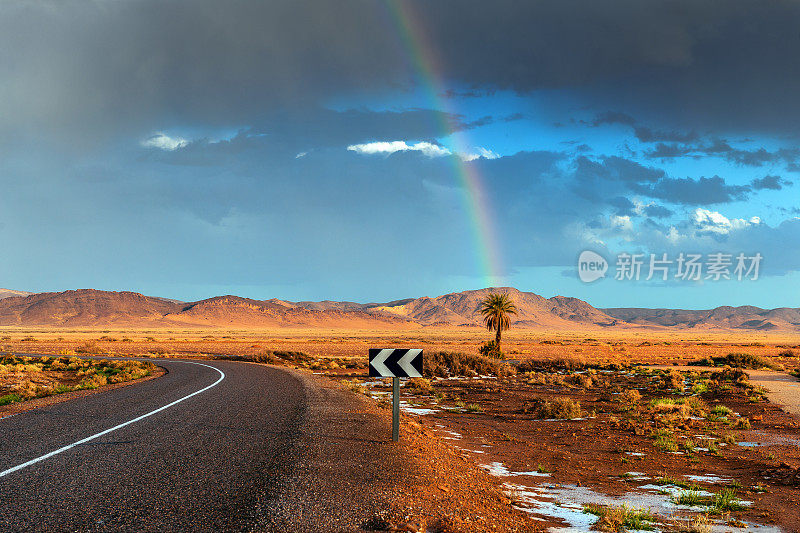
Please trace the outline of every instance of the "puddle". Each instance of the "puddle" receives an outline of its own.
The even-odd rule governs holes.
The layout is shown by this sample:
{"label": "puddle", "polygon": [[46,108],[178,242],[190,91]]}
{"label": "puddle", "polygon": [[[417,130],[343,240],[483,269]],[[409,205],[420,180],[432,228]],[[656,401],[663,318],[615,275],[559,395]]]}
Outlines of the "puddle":
{"label": "puddle", "polygon": [[488,471],[492,475],[499,477],[527,476],[540,477],[549,477],[550,473],[539,472],[535,471],[521,472],[510,471],[502,462],[493,462],[489,464],[482,464],[480,466]]}
{"label": "puddle", "polygon": [[[668,519],[686,519],[697,515],[700,509],[671,503],[672,491],[680,492],[684,489],[672,486],[647,485],[640,488],[658,492],[652,493],[629,492],[617,497],[605,495],[589,488],[570,485],[543,485],[531,487],[525,485],[505,483],[509,496],[516,500],[516,506],[531,514],[564,522],[566,527],[552,527],[547,531],[560,533],[573,532],[589,532],[598,517],[583,512],[584,506],[591,503],[615,507],[626,505],[630,507],[647,509],[661,520]],[[711,532],[750,533],[782,533],[780,528],[749,523],[743,528],[732,527],[720,520],[712,524]],[[700,491],[704,496],[712,493]]]}
{"label": "puddle", "polygon": [[757,447],[762,445],[761,443],[755,442],[738,442],[737,444],[742,447]]}
{"label": "puddle", "polygon": [[435,409],[419,407],[410,406],[407,402],[400,400],[400,408],[403,412],[420,416],[434,413],[439,411],[439,409]]}

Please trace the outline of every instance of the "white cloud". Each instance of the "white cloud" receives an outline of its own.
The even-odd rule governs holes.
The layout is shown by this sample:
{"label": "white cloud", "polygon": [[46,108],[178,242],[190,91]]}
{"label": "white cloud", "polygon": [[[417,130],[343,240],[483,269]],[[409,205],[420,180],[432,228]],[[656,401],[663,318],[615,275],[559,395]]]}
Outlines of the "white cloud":
{"label": "white cloud", "polygon": [[472,161],[476,159],[482,158],[487,159],[496,159],[501,156],[497,153],[482,147],[477,147],[477,153],[465,154],[461,155],[462,159],[468,161]]}
{"label": "white cloud", "polygon": [[675,226],[670,226],[669,230],[666,236],[667,240],[673,244],[677,244],[681,240],[684,238],[679,232]]}
{"label": "white cloud", "polygon": [[[451,155],[454,153],[447,148],[440,145],[424,141],[413,143],[409,143],[405,141],[378,141],[369,143],[357,144],[348,146],[347,150],[366,155],[381,154],[389,155],[398,152],[413,151],[417,151],[428,157],[439,157]],[[490,159],[495,159],[500,157],[500,155],[492,151],[482,147],[476,147],[476,153],[458,153],[459,157],[466,161],[472,161],[479,158]]]}
{"label": "white cloud", "polygon": [[429,157],[438,157],[452,154],[449,150],[441,146],[427,142],[418,142],[413,144],[409,144],[404,141],[395,141],[387,142],[374,142],[347,146],[347,150],[356,152],[362,154],[390,154],[401,151],[418,151]]}
{"label": "white cloud", "polygon": [[163,133],[157,133],[146,139],[141,142],[141,146],[148,148],[155,148],[167,151],[173,151],[177,149],[185,147],[189,142],[188,140],[178,137],[171,137]]}
{"label": "white cloud", "polygon": [[743,229],[761,223],[760,217],[754,216],[747,220],[739,218],[737,219],[729,219],[718,212],[702,208],[697,208],[691,216],[691,220],[698,232],[703,232],[714,233],[722,235],[728,234],[732,231]]}
{"label": "white cloud", "polygon": [[624,231],[633,231],[633,224],[631,219],[628,215],[622,216],[613,215],[609,218],[612,228],[617,229]]}
{"label": "white cloud", "polygon": [[300,151],[297,155],[296,153],[295,159],[299,159],[304,157],[309,153],[305,151],[301,152]]}

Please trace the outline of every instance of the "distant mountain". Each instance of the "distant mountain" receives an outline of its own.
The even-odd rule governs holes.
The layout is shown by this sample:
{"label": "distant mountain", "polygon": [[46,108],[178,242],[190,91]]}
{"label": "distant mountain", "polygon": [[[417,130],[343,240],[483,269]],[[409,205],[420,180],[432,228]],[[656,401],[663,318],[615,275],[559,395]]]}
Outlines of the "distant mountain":
{"label": "distant mountain", "polygon": [[233,296],[222,296],[187,304],[179,311],[165,316],[165,320],[196,325],[254,327],[290,326],[305,327],[355,328],[359,329],[379,327],[418,327],[411,322],[395,316],[371,313],[358,308],[350,308],[346,306],[322,305],[317,308],[310,306],[301,306],[293,303],[275,299],[260,301]]}
{"label": "distant mountain", "polygon": [[54,293],[39,293],[26,296],[11,297],[0,300],[0,325],[39,325],[62,326],[124,325],[157,325],[165,315],[179,309],[182,305],[157,298],[148,297],[135,292],[111,292],[88,289],[83,289]]}
{"label": "distant mountain", "polygon": [[678,328],[745,330],[761,331],[782,330],[800,331],[800,308],[779,308],[768,310],[752,306],[743,306],[737,307],[723,306],[712,309],[702,310],[624,308],[608,308],[603,310],[606,314],[633,325]]}
{"label": "distant mountain", "polygon": [[114,292],[85,289],[53,293],[30,293],[3,290],[14,294],[0,298],[0,326],[65,326],[171,327],[184,326],[256,328],[261,327],[292,327],[370,329],[405,329],[432,326],[480,326],[482,322],[479,311],[481,302],[491,292],[509,293],[519,312],[511,319],[515,328],[548,329],[627,328],[774,331],[800,331],[800,308],[782,308],[767,310],[750,306],[717,308],[706,310],[623,308],[598,309],[583,300],[561,296],[549,298],[508,287],[501,287],[451,293],[436,297],[424,297],[381,303],[362,304],[353,302],[292,302],[278,299],[256,300],[227,295],[189,303],[130,292]]}
{"label": "distant mountain", "polygon": [[0,299],[11,297],[22,296],[27,296],[34,293],[18,290],[6,289],[0,288]]}
{"label": "distant mountain", "polygon": [[581,325],[612,326],[617,324],[618,320],[593,307],[584,301],[574,298],[556,296],[548,299],[531,292],[523,292],[511,287],[502,287],[466,291],[448,294],[434,298],[425,297],[384,304],[369,304],[368,308],[371,312],[380,311],[403,317],[423,325],[456,325],[473,326],[481,324],[482,318],[479,312],[481,301],[491,292],[508,293],[516,305],[518,313],[512,317],[512,323],[520,327],[545,328],[552,327],[561,328]]}
{"label": "distant mountain", "polygon": [[286,326],[348,328],[397,328],[420,327],[414,323],[396,316],[379,313],[369,313],[359,309],[354,311],[331,309],[313,310],[278,300],[257,301],[233,296],[224,296],[188,303],[129,292],[116,292],[82,289],[55,293],[42,293],[25,296],[10,297],[0,300],[0,325],[39,325],[72,327],[83,326],[153,327],[184,325],[188,326],[261,327]]}

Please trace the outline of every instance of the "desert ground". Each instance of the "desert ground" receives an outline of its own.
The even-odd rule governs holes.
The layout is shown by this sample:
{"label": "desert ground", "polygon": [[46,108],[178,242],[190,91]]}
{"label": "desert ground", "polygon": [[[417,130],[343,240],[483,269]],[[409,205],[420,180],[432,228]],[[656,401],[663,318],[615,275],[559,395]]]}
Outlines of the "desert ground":
{"label": "desert ground", "polygon": [[775,376],[787,379],[800,372],[800,335],[687,330],[677,331],[634,329],[613,332],[601,329],[566,331],[508,330],[503,339],[504,361],[478,357],[479,346],[491,336],[486,330],[473,327],[422,328],[414,331],[282,328],[266,329],[144,329],[5,327],[0,330],[0,352],[33,354],[123,356],[168,357],[232,358],[294,367],[323,375],[387,408],[390,389],[385,381],[367,378],[367,349],[376,347],[423,348],[426,354],[426,378],[408,381],[403,388],[403,408],[407,422],[420,426],[423,436],[451,449],[460,458],[481,467],[487,479],[506,494],[509,506],[526,513],[534,529],[571,531],[656,529],[663,531],[800,531],[800,420],[771,401],[769,391],[761,386]]}

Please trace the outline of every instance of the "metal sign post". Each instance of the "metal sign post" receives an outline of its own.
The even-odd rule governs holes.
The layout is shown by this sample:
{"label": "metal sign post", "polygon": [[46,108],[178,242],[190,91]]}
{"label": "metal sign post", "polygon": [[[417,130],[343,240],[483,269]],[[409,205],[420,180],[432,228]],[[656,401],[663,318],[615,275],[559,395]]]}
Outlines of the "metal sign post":
{"label": "metal sign post", "polygon": [[392,378],[393,386],[392,411],[393,412],[392,439],[395,443],[399,441],[399,427],[400,405],[400,378],[396,377]]}
{"label": "metal sign post", "polygon": [[369,377],[391,377],[393,386],[392,409],[393,416],[392,431],[392,441],[398,442],[399,438],[400,396],[400,378],[422,377],[422,365],[423,361],[421,349],[369,349]]}

